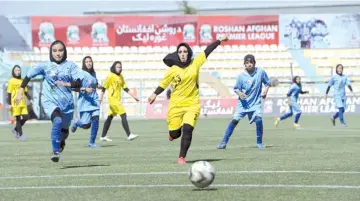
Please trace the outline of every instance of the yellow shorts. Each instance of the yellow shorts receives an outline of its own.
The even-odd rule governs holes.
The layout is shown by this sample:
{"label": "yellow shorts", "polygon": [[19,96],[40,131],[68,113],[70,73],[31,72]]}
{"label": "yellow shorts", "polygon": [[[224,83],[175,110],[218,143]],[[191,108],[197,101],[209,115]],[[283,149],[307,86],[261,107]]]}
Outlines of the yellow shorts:
{"label": "yellow shorts", "polygon": [[27,115],[28,113],[27,107],[12,107],[11,110],[11,115],[15,117],[16,116]]}
{"label": "yellow shorts", "polygon": [[126,113],[126,112],[122,105],[120,104],[116,104],[112,105],[109,105],[108,114],[109,115],[114,116],[118,115],[122,115],[122,114]]}
{"label": "yellow shorts", "polygon": [[184,124],[188,124],[194,127],[195,127],[197,121],[200,113],[200,104],[196,104],[196,105],[184,107],[179,107],[173,106],[175,107],[169,107],[167,118],[168,128],[169,131],[176,130],[180,129],[183,125]]}

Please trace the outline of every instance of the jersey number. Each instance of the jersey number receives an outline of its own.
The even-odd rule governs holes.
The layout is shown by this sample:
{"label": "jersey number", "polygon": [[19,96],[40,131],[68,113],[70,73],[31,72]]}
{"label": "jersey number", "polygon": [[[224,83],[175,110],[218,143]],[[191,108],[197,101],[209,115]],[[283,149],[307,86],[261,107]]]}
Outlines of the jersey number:
{"label": "jersey number", "polygon": [[181,77],[179,75],[175,75],[177,76],[173,77],[174,87],[174,89],[179,85],[181,81]]}

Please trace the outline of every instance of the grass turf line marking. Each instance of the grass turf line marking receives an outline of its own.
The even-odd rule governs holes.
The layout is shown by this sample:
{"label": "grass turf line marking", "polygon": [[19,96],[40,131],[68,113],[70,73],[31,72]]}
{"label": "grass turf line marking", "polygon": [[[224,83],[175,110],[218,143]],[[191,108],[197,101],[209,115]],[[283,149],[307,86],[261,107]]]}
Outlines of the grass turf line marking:
{"label": "grass turf line marking", "polygon": [[[189,184],[188,185],[166,184],[149,184],[147,185],[113,185],[91,186],[41,186],[7,187],[0,187],[0,190],[35,190],[56,189],[83,189],[116,188],[150,188],[173,187],[195,187]],[[303,188],[324,189],[360,189],[360,186],[350,186],[344,185],[346,186],[338,185],[296,185],[276,184],[219,184],[215,185],[211,185],[210,188],[219,188],[223,187],[228,188]]]}
{"label": "grass turf line marking", "polygon": [[[137,172],[133,173],[130,172],[126,173],[115,173],[99,174],[93,173],[95,174],[77,174],[55,175],[43,175],[21,176],[4,176],[0,177],[0,180],[7,179],[29,179],[46,178],[67,177],[86,177],[107,176],[126,176],[147,175],[169,175],[184,174],[188,174],[188,172]],[[259,170],[257,171],[220,171],[216,173],[219,174],[360,174],[360,172],[356,171],[309,171],[295,170],[273,171],[269,171]]]}

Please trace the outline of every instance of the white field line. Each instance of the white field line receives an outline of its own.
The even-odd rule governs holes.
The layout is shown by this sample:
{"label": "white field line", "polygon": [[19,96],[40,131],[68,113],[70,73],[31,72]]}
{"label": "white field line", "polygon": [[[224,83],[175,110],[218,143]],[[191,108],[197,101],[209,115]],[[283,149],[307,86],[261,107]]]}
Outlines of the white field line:
{"label": "white field line", "polygon": [[[89,189],[110,188],[152,188],[175,187],[187,187],[187,188],[191,187],[196,188],[192,185],[188,184],[189,185],[169,184],[149,184],[147,185],[104,185],[98,186],[100,185],[92,186],[35,186],[13,187],[0,187],[0,190],[35,190],[58,189]],[[275,184],[218,184],[216,185],[211,185],[210,188],[222,188],[220,187],[229,188],[303,188],[324,189],[360,189],[360,186],[334,185],[297,185]]]}
{"label": "white field line", "polygon": [[[132,172],[134,173],[129,172],[127,173],[108,173],[102,174],[98,173],[92,174],[75,174],[53,175],[46,175],[12,176],[2,176],[1,175],[0,180],[11,179],[30,179],[47,178],[70,177],[95,177],[102,176],[100,177],[107,176],[125,176],[148,175],[171,175],[184,174],[188,174],[188,172]],[[215,173],[218,174],[359,174],[360,176],[360,171],[317,171],[295,170],[273,171],[267,171],[261,170],[255,171],[257,170],[253,171],[220,171]]]}

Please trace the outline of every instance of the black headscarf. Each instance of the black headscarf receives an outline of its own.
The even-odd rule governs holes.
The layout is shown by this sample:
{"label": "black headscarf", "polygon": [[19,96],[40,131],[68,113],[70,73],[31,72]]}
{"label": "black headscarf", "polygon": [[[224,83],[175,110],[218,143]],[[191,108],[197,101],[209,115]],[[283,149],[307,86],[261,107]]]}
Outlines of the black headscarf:
{"label": "black headscarf", "polygon": [[244,64],[248,61],[251,63],[253,63],[255,67],[256,63],[255,56],[251,54],[249,54],[245,56],[244,59]]}
{"label": "black headscarf", "polygon": [[299,83],[296,82],[296,79],[301,77],[299,76],[294,76],[292,81],[294,81],[292,82],[296,84],[301,88],[302,87],[301,84],[301,82]]}
{"label": "black headscarf", "polygon": [[[61,41],[59,40],[57,40],[53,42],[50,47],[50,61],[55,63],[60,64],[64,62],[65,60],[66,62],[67,56],[67,52],[65,44]],[[62,44],[64,48],[64,53],[63,57],[61,61],[56,61],[52,55],[52,49],[54,45],[56,45],[57,44]]]}
{"label": "black headscarf", "polygon": [[[89,56],[85,56],[82,61],[82,70],[86,71],[87,72],[92,75],[95,74],[94,66],[92,58]],[[85,62],[88,57],[92,62],[92,68],[90,69],[87,68]]]}
{"label": "black headscarf", "polygon": [[19,65],[15,65],[12,69],[12,77],[17,79],[21,79],[21,72],[19,76],[16,76],[14,71],[16,67],[17,68],[20,68],[21,71],[21,67]]}
{"label": "black headscarf", "polygon": [[115,68],[117,64],[120,64],[122,67],[122,63],[119,61],[115,61],[112,65],[110,69],[111,72],[115,74],[120,75],[122,70],[118,73],[117,73]]}
{"label": "black headscarf", "polygon": [[[165,56],[165,57],[163,60],[164,63],[169,67],[171,67],[175,65],[179,67],[184,68],[190,65],[192,61],[193,52],[190,46],[186,43],[180,43],[177,47],[177,48],[176,52],[171,53]],[[181,62],[181,61],[178,55],[178,51],[181,46],[182,48],[182,46],[186,47],[188,51],[188,56],[186,62]]]}
{"label": "black headscarf", "polygon": [[[336,67],[335,71],[336,73],[337,74],[341,76],[343,75],[343,71],[340,75],[337,71],[337,70],[339,67],[343,67],[344,68],[342,64],[337,64]],[[343,70],[344,70],[344,69],[343,68]]]}

